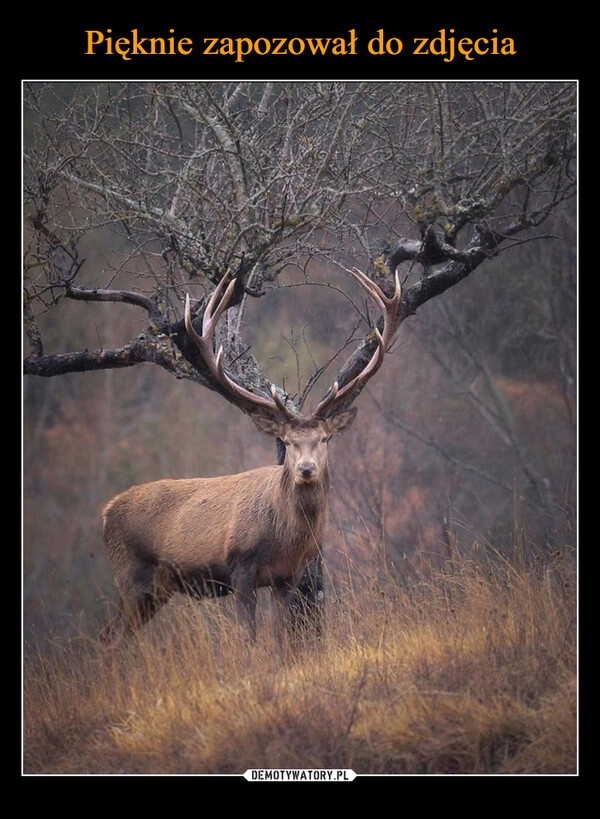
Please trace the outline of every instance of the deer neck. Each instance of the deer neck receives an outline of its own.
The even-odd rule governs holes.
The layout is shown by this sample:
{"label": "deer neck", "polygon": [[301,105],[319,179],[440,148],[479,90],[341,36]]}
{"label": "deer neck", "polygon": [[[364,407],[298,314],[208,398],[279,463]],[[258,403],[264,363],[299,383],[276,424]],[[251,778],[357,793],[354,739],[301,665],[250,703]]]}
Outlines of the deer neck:
{"label": "deer neck", "polygon": [[296,484],[289,469],[283,467],[277,493],[280,506],[287,518],[314,519],[320,516],[326,511],[330,486],[330,473],[326,464],[320,480],[311,484]]}

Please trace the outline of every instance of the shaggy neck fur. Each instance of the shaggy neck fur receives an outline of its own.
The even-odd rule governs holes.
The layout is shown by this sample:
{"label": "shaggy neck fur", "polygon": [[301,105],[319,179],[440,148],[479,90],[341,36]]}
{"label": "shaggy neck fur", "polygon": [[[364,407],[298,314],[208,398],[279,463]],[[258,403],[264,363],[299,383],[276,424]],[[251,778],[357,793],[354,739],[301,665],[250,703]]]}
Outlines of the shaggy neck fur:
{"label": "shaggy neck fur", "polygon": [[328,498],[330,483],[330,474],[327,466],[324,466],[322,479],[312,484],[296,484],[289,470],[284,467],[278,489],[279,500],[277,519],[275,523],[277,531],[277,542],[282,544],[290,542],[298,543],[307,541],[316,546],[320,544],[327,520]]}

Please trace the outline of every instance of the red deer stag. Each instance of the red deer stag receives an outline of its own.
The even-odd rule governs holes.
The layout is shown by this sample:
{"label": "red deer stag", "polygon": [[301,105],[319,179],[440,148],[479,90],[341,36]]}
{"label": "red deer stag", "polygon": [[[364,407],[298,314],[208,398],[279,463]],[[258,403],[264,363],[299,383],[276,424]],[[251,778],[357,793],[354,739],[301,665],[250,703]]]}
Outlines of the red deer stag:
{"label": "red deer stag", "polygon": [[103,511],[105,545],[120,597],[118,613],[101,634],[104,643],[134,631],[148,621],[177,591],[199,598],[234,593],[237,611],[255,638],[256,591],[260,587],[272,587],[280,601],[288,599],[308,562],[317,554],[326,526],[330,476],[327,459],[327,444],[331,436],[347,428],[355,418],[356,408],[341,410],[339,405],[378,371],[397,327],[400,286],[397,275],[394,295],[390,299],[361,271],[349,271],[381,309],[384,316],[383,332],[376,330],[377,348],[364,370],[340,389],[336,381],[311,415],[303,418],[291,411],[273,385],[270,398],[250,392],[234,381],[224,370],[222,346],[215,357],[213,346],[214,328],[229,304],[235,283],[225,275],[214,292],[204,312],[202,336],[194,329],[188,295],[185,308],[185,325],[207,368],[262,432],[281,439],[285,445],[285,463],[223,477],[161,480],[133,487],[112,499]]}

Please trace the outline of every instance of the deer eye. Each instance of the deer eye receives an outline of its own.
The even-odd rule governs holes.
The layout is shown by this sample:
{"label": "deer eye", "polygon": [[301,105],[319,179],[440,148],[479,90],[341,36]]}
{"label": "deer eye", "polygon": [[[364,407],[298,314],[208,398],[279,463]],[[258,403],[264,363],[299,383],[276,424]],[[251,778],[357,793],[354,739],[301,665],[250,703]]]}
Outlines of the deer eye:
{"label": "deer eye", "polygon": [[321,443],[323,444],[327,444],[331,437],[329,434],[321,439]]}

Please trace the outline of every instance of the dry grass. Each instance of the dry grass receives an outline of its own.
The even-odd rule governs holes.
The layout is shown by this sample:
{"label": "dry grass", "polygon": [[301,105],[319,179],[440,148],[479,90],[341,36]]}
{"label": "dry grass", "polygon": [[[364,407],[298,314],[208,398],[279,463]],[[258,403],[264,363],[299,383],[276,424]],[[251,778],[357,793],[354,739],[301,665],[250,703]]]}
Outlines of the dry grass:
{"label": "dry grass", "polygon": [[510,564],[497,556],[492,562],[462,558],[432,572],[413,577],[403,588],[374,589],[354,583],[329,599],[326,632],[320,642],[294,648],[274,644],[266,615],[258,642],[250,648],[219,603],[172,605],[136,638],[114,650],[102,651],[93,640],[85,639],[26,649],[24,670],[23,765],[24,774],[168,774],[241,773],[250,768],[349,768],[360,774],[573,774],[577,773],[576,580],[574,565],[565,555],[558,554],[536,566]]}

